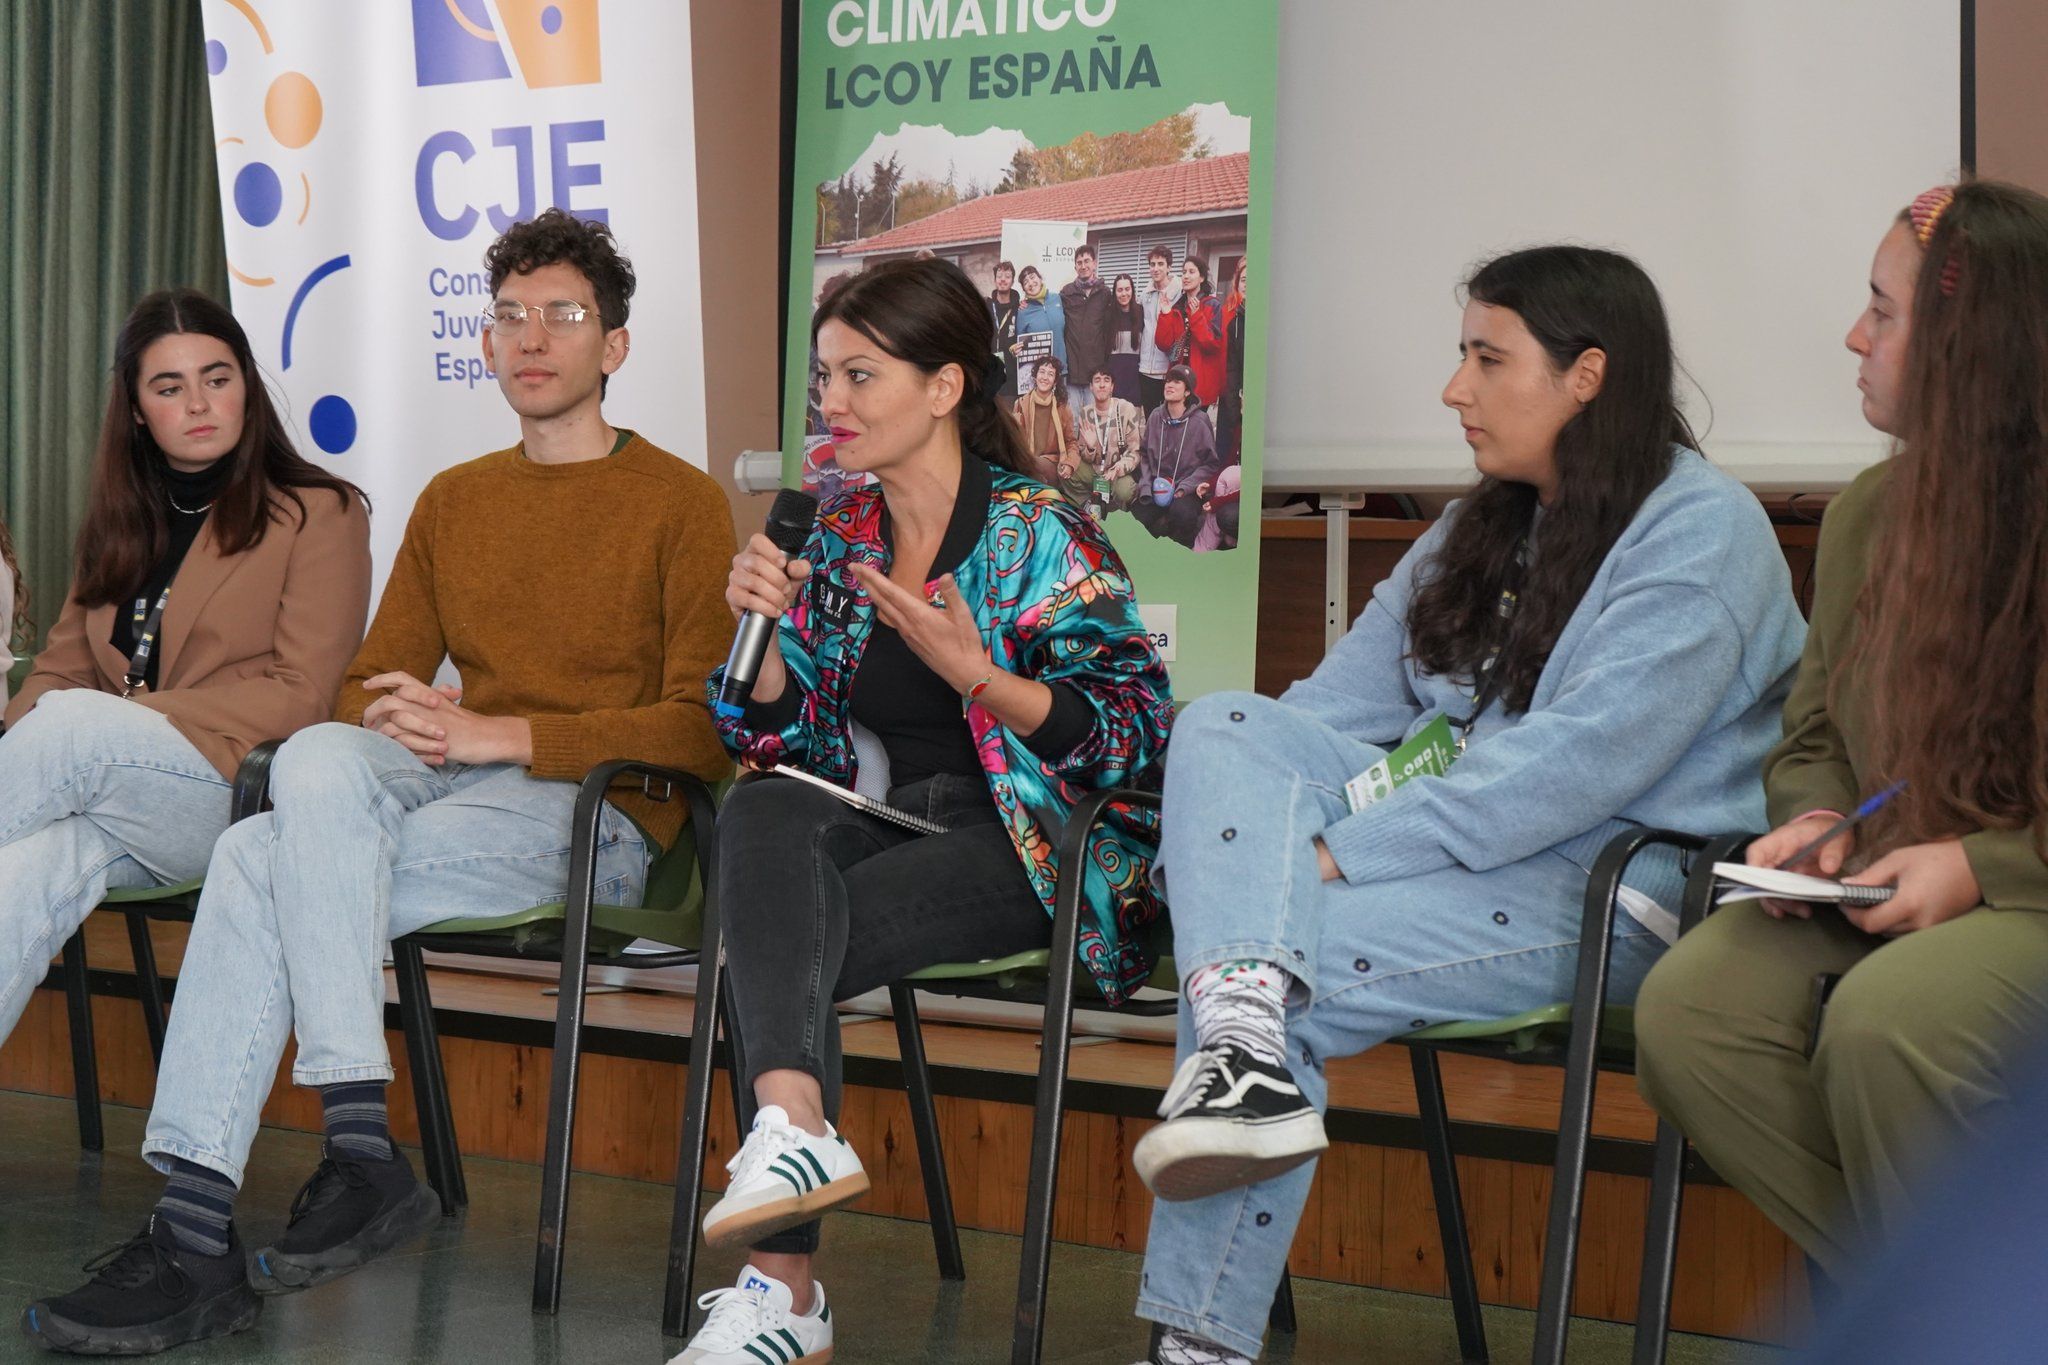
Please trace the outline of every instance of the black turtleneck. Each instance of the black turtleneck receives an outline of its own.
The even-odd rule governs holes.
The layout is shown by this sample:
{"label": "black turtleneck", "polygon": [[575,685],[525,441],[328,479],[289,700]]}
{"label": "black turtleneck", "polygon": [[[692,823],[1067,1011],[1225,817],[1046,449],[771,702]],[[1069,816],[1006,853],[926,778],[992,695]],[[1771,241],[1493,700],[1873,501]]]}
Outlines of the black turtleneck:
{"label": "black turtleneck", "polygon": [[[876,618],[851,682],[848,699],[853,719],[875,734],[889,756],[891,788],[937,775],[980,776],[983,772],[959,695],[911,650],[900,634]],[[922,576],[927,582],[956,569],[974,552],[987,528],[994,471],[982,458],[965,456],[955,504],[938,551]],[[1042,759],[1055,760],[1067,756],[1089,737],[1095,721],[1092,707],[1072,685],[1053,681],[1051,709],[1044,723],[1021,741]],[[748,704],[743,724],[759,730],[781,730],[795,721],[801,708],[797,689],[791,685],[773,702]],[[884,508],[881,531],[885,543],[892,538],[892,520]]]}
{"label": "black turtleneck", "polygon": [[[182,472],[165,464],[159,468],[168,492],[166,509],[169,543],[166,551],[125,607],[116,611],[110,642],[123,657],[132,657],[142,628],[159,595],[173,582],[183,561],[208,518],[213,501],[226,484],[233,460],[229,455],[196,472]],[[162,650],[159,644],[145,667],[147,689],[156,691]]]}

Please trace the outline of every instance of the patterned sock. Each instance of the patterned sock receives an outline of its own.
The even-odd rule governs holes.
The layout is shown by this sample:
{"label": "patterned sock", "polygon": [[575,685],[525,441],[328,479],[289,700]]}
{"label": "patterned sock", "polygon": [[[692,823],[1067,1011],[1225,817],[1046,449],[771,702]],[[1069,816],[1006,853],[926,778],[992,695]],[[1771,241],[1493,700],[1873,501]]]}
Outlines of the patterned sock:
{"label": "patterned sock", "polygon": [[1197,1046],[1205,1048],[1234,1044],[1275,1066],[1285,1064],[1284,1003],[1293,978],[1282,968],[1271,962],[1245,960],[1200,967],[1187,978],[1184,991],[1192,1006]]}
{"label": "patterned sock", "polygon": [[331,1147],[336,1151],[369,1160],[389,1161],[394,1153],[389,1133],[385,1086],[383,1082],[369,1081],[332,1084],[320,1087],[325,1132]]}
{"label": "patterned sock", "polygon": [[225,1175],[181,1158],[172,1157],[166,1187],[156,1206],[156,1216],[168,1224],[179,1245],[201,1255],[216,1257],[227,1254],[237,1185]]}
{"label": "patterned sock", "polygon": [[1251,1365],[1250,1358],[1191,1334],[1176,1329],[1166,1332],[1156,1350],[1154,1358],[1155,1365]]}

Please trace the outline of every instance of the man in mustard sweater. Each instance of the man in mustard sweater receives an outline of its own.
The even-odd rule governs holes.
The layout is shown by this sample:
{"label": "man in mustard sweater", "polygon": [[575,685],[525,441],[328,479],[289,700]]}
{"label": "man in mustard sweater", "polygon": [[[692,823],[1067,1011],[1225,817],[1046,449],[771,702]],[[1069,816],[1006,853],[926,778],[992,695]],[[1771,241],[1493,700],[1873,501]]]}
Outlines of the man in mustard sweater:
{"label": "man in mustard sweater", "polygon": [[[383,965],[387,941],[439,920],[502,914],[565,896],[576,785],[591,767],[621,755],[681,767],[714,781],[730,769],[705,703],[705,681],[731,636],[721,588],[737,544],[727,500],[712,478],[602,417],[605,379],[626,360],[633,273],[605,228],[553,210],[504,234],[485,255],[494,294],[482,352],[521,423],[521,444],[442,472],[419,497],[373,625],[344,683],[335,722],[303,731],[280,750],[272,771],[273,812],[236,824],[217,844],[181,974],[143,1155],[170,1179],[151,1221],[79,1291],[29,1305],[23,1328],[47,1348],[95,1353],[148,1351],[244,1329],[256,1320],[261,1299],[331,1280],[421,1234],[436,1220],[439,1205],[392,1142],[386,1123]],[[280,1240],[246,1258],[231,1219],[244,1163],[288,1036],[299,1039],[293,1082],[321,1091],[328,1142]],[[651,856],[679,833],[680,810],[622,794],[603,809],[597,875],[600,902],[638,904]],[[429,685],[445,657],[459,670],[461,689]]]}

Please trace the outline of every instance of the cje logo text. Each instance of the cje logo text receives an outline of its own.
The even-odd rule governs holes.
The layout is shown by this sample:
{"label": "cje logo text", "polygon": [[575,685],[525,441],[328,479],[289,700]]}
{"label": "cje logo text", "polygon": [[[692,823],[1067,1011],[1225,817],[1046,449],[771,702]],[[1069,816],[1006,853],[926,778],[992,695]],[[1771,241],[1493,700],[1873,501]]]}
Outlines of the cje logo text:
{"label": "cje logo text", "polygon": [[573,149],[580,143],[603,142],[605,135],[603,119],[554,123],[542,128],[519,126],[491,129],[490,146],[511,154],[488,157],[484,165],[512,190],[512,203],[487,205],[481,212],[466,201],[451,206],[437,185],[437,170],[449,156],[466,165],[479,155],[476,145],[463,131],[447,130],[434,133],[422,145],[415,166],[415,197],[422,223],[439,238],[452,241],[464,239],[475,229],[480,217],[487,217],[495,232],[502,234],[517,222],[533,219],[540,210],[536,144],[545,137],[548,166],[547,204],[592,221],[609,222],[606,207],[571,202],[574,190],[601,185],[602,169],[597,162],[573,159]]}
{"label": "cje logo text", "polygon": [[847,48],[863,41],[870,45],[982,36],[1058,31],[1071,19],[1090,29],[1105,26],[1115,13],[1117,0],[838,0],[827,14],[827,32],[833,45]]}

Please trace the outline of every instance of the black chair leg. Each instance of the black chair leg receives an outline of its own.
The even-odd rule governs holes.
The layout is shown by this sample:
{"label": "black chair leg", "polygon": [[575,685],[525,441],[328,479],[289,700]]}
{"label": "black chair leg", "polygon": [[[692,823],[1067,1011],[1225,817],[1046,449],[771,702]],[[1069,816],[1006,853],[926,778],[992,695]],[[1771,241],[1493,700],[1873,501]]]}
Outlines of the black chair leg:
{"label": "black chair leg", "polygon": [[[707,1152],[716,1039],[721,1023],[731,1032],[721,938],[714,916],[707,907],[700,956],[677,1167],[662,1324],[664,1333],[673,1338],[687,1335],[691,1318],[697,1239],[702,1210],[702,1174]],[[752,1119],[743,1104],[739,1059],[735,1040],[733,1059],[735,1117],[742,1135]]]}
{"label": "black chair leg", "polygon": [[[580,1068],[580,1033],[586,998],[586,962],[582,942],[572,952],[565,941],[559,986],[556,1039],[553,1053],[546,1149],[543,1163],[540,1218],[537,1233],[532,1302],[533,1311],[552,1315],[558,1311],[563,1273],[563,1256],[570,1188],[575,1100]],[[587,940],[587,934],[573,936]]]}
{"label": "black chair leg", "polygon": [[443,1217],[450,1217],[467,1204],[466,1184],[447,1091],[444,1067],[421,948],[410,939],[399,939],[392,944],[402,1029],[405,1038],[428,1181],[440,1197]]}
{"label": "black chair leg", "polygon": [[942,1279],[960,1281],[966,1278],[961,1246],[951,1197],[929,1069],[917,1013],[914,989],[905,983],[895,983],[889,989],[914,1133],[918,1150],[937,1262]]}
{"label": "black chair leg", "polygon": [[1462,1360],[1469,1365],[1484,1365],[1489,1359],[1483,1317],[1451,1137],[1438,1056],[1434,1049],[1413,1045],[1409,1049],[1447,1276]]}
{"label": "black chair leg", "polygon": [[99,1095],[90,993],[82,926],[66,941],[63,951],[62,970],[66,996],[80,1143],[82,1150],[98,1152],[104,1149],[104,1135]]}
{"label": "black chair leg", "polygon": [[1056,924],[1034,1115],[1033,1138],[1010,1365],[1040,1365],[1050,1266],[1060,1138],[1072,1026],[1073,967],[1076,944],[1070,939],[1062,948]]}
{"label": "black chair leg", "polygon": [[1683,1187],[1683,1169],[1687,1139],[1670,1123],[1658,1123],[1649,1210],[1645,1234],[1632,1365],[1662,1365],[1665,1359]]}
{"label": "black chair leg", "polygon": [[1588,884],[1583,914],[1557,1142],[1532,1357],[1532,1365],[1564,1365],[1574,1283],[1577,1246],[1598,1067],[1600,1033],[1606,997],[1614,911],[1622,874],[1640,847],[1658,837],[1654,831],[1640,830],[1613,842],[1597,859]]}
{"label": "black chair leg", "polygon": [[1039,1365],[1041,1359],[1058,1177],[1058,1159],[1073,1020],[1073,1003],[1084,868],[1089,865],[1087,840],[1097,821],[1112,804],[1158,809],[1156,794],[1099,789],[1077,802],[1057,840],[1057,858],[1061,873],[1056,882],[1048,962],[1041,1055],[1036,1090],[1032,1146],[1012,1340],[1011,1365]]}
{"label": "black chair leg", "polygon": [[[536,1245],[532,1301],[534,1311],[554,1315],[560,1306],[562,1261],[571,1188],[575,1109],[581,1057],[581,1037],[587,1005],[586,977],[596,885],[596,850],[605,795],[605,782],[586,780],[580,789],[571,822],[572,839],[567,898],[562,926],[561,963],[551,1074],[549,1114]],[[712,829],[708,790],[689,797],[699,829]],[[705,876],[711,875],[710,859],[705,858]]]}
{"label": "black chair leg", "polygon": [[125,915],[146,1030],[155,1065],[161,1066],[166,1030],[166,1005],[162,979],[154,956],[152,937],[145,914],[131,911]]}
{"label": "black chair leg", "polygon": [[1269,1326],[1273,1331],[1291,1335],[1296,1333],[1298,1327],[1290,1272],[1284,1267],[1269,1314]]}
{"label": "black chair leg", "polygon": [[1033,1136],[1010,1365],[1041,1365],[1060,1145],[1073,1016],[1072,1004],[1078,933],[1080,878],[1062,878],[1059,886],[1051,945],[1039,1073],[1035,1098]]}
{"label": "black chair leg", "polygon": [[717,1034],[723,1021],[728,1032],[735,1117],[743,1132],[752,1120],[739,1038],[731,1025],[718,898],[718,845],[715,813],[707,790],[685,786],[692,831],[697,846],[703,901],[699,965],[676,1179],[662,1321],[663,1333],[674,1338],[686,1335],[690,1319],[704,1161],[706,1157]]}

